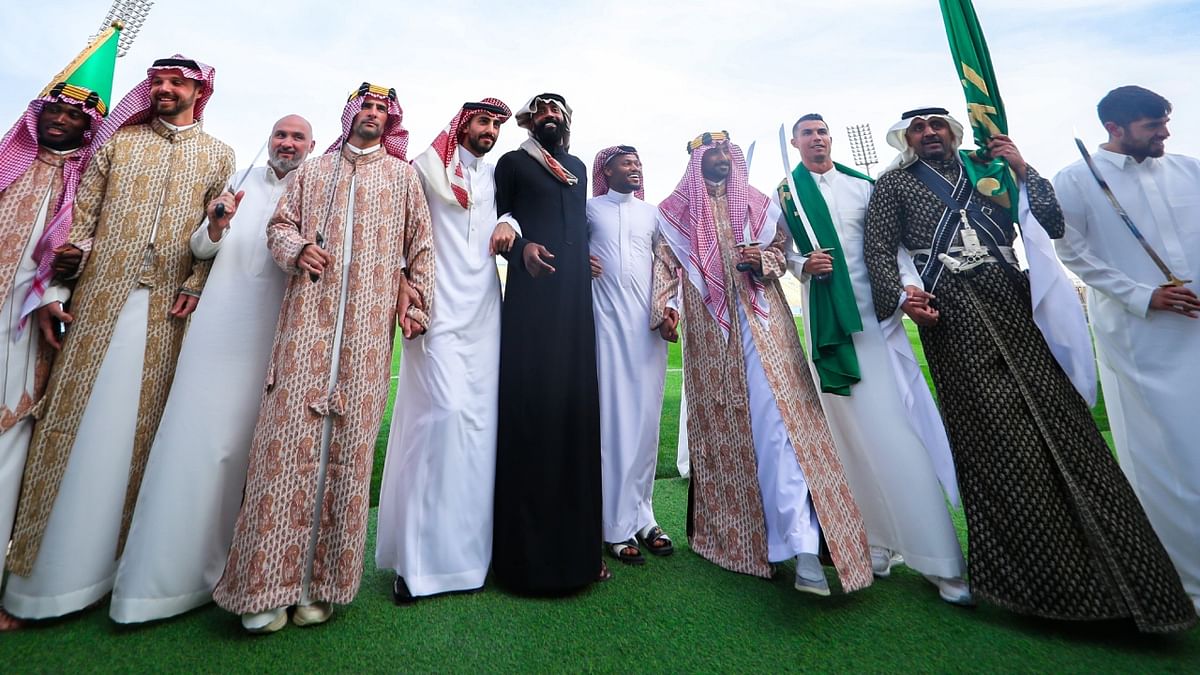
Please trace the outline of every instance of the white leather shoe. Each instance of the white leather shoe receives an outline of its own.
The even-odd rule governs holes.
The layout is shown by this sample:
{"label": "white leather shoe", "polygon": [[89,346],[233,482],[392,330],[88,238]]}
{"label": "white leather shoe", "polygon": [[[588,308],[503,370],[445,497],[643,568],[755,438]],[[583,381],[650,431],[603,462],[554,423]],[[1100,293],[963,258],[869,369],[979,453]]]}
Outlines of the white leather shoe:
{"label": "white leather shoe", "polygon": [[796,559],[796,571],[794,587],[798,591],[810,593],[820,596],[830,596],[830,589],[817,554],[799,554]]}
{"label": "white leather shoe", "polygon": [[261,613],[249,613],[241,615],[241,622],[244,629],[248,632],[258,634],[265,634],[277,632],[287,624],[287,607],[281,607]]}
{"label": "white leather shoe", "polygon": [[925,575],[926,579],[938,587],[940,598],[947,603],[962,606],[974,606],[974,602],[967,583],[961,577],[948,578],[931,575]]}
{"label": "white leather shoe", "polygon": [[333,612],[333,608],[331,604],[326,602],[317,602],[310,604],[297,606],[293,615],[293,623],[297,626],[317,625],[326,622],[331,616]]}

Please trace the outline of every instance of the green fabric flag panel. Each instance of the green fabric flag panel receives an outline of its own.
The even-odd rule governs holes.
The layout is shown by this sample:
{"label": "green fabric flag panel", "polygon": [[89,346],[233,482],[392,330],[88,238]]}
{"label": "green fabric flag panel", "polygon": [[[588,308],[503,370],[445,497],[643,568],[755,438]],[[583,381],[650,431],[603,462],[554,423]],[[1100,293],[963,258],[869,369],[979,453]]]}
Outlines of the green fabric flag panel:
{"label": "green fabric flag panel", "polygon": [[992,158],[986,151],[987,141],[995,134],[1007,135],[1008,127],[1003,103],[998,88],[986,40],[971,0],[939,0],[950,48],[965,95],[969,121],[977,149],[973,151],[962,151],[964,166],[973,185],[983,194],[991,197],[1008,208],[1015,223],[1017,217],[1016,180],[1006,161],[1001,158]]}

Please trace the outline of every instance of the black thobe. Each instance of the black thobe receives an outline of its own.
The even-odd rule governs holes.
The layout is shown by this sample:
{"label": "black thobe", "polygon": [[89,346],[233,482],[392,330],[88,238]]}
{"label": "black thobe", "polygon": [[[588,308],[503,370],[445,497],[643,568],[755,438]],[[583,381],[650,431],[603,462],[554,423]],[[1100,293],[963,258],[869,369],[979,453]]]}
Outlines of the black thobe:
{"label": "black thobe", "polygon": [[[560,150],[554,158],[580,180],[572,187],[561,182],[522,149],[502,156],[495,169],[497,213],[511,213],[523,230],[507,257],[509,262],[502,316],[499,407],[492,570],[498,583],[513,590],[534,593],[554,593],[580,588],[594,581],[599,571],[602,536],[599,402],[586,213],[586,168],[579,159]],[[526,245],[542,244],[555,256],[550,262],[556,272],[534,280],[525,269],[522,253]]]}

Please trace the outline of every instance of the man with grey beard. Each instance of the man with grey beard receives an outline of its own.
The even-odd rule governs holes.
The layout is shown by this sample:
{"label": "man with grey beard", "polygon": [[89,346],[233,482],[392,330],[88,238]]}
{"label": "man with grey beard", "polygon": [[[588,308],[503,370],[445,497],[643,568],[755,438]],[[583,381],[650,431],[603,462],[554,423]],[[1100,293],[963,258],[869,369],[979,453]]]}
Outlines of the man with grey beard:
{"label": "man with grey beard", "polygon": [[[121,623],[145,622],[175,615],[211,601],[211,592],[223,571],[243,493],[253,432],[287,276],[273,261],[266,245],[267,224],[296,169],[315,147],[310,123],[298,115],[289,115],[276,122],[268,139],[268,166],[251,167],[231,177],[230,189],[207,205],[208,220],[191,236],[191,252],[199,259],[215,258],[202,301],[194,314],[180,354],[175,378],[152,449],[112,596],[111,619]],[[224,216],[216,217],[216,205],[223,204]]]}

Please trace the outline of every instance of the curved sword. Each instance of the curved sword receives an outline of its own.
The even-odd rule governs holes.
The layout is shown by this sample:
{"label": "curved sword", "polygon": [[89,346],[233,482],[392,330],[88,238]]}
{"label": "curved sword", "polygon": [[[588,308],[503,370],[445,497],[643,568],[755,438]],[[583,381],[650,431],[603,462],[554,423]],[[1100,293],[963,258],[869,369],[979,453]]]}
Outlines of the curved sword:
{"label": "curved sword", "polygon": [[1114,209],[1127,227],[1168,281],[1163,286],[1183,286],[1191,281],[1179,279],[1157,253],[1146,239],[1120,204],[1115,195],[1099,171],[1083,142],[1076,136],[1075,142],[1089,170]]}

